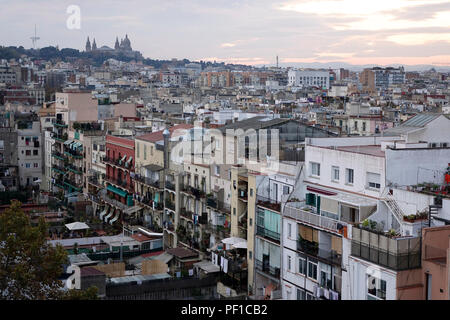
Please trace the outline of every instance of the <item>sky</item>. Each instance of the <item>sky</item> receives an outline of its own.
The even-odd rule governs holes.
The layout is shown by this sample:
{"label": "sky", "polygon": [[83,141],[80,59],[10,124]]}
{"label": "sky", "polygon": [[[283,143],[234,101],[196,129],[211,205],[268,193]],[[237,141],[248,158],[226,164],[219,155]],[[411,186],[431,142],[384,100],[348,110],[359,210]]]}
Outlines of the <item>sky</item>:
{"label": "sky", "polygon": [[[93,1],[77,0],[0,0],[0,45],[30,47],[35,23],[39,37],[38,46],[58,45],[60,49],[68,47],[83,50],[87,37],[95,38],[98,47],[105,45],[113,48],[116,37],[123,38],[128,33],[133,49],[141,51],[144,56],[154,59],[181,59],[200,60],[257,65],[274,65],[278,54],[281,65],[317,62],[325,63],[338,61],[358,65],[371,64],[388,65],[393,64],[450,66],[450,0],[288,0],[284,1],[250,0],[100,0]],[[73,19],[73,11],[66,12],[71,4],[80,8],[80,28],[67,28],[67,19]]]}

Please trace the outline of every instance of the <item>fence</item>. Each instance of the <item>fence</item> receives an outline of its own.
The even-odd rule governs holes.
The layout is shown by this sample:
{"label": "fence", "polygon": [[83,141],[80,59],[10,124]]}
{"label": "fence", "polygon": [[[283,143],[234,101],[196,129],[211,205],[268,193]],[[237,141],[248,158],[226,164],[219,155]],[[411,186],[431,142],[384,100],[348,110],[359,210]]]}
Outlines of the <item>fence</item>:
{"label": "fence", "polygon": [[420,268],[421,264],[421,238],[417,237],[412,238],[402,238],[400,239],[392,238],[373,232],[355,227],[353,226],[352,235],[353,236],[351,253],[352,255],[391,269],[396,271]]}

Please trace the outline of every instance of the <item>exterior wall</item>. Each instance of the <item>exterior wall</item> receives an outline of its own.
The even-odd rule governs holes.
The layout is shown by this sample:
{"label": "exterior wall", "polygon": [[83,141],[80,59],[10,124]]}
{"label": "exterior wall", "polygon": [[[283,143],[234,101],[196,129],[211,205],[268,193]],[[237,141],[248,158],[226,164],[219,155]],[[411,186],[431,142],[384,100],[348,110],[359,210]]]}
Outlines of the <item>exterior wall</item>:
{"label": "exterior wall", "polygon": [[94,100],[91,93],[56,93],[56,108],[67,109],[69,110],[68,120],[72,122],[77,121],[98,121],[97,101],[94,97]]}
{"label": "exterior wall", "polygon": [[[250,174],[248,177],[248,186],[249,194],[248,192],[247,223],[247,250],[248,272],[248,284],[249,292],[253,292],[256,287],[255,274],[255,262],[257,253],[255,251],[255,241],[256,229],[255,227],[257,219],[256,214],[256,193],[257,195],[256,177]],[[254,190],[251,193],[250,190]]]}
{"label": "exterior wall", "polygon": [[[441,184],[444,180],[444,173],[450,161],[450,148],[443,148],[435,149],[426,148],[422,149],[386,149],[385,154],[387,166],[386,173],[386,183],[396,184],[400,186],[416,185],[421,183],[428,182]],[[442,175],[435,174],[440,172]],[[408,162],[404,160],[408,158]]]}
{"label": "exterior wall", "polygon": [[[18,159],[20,182],[22,186],[27,186],[27,178],[29,182],[29,186],[33,184],[33,180],[42,179],[42,139],[39,121],[34,121],[32,125],[32,129],[18,129]],[[39,143],[39,147],[34,147],[33,137],[37,137],[36,141]],[[26,138],[30,138],[30,141],[28,145],[26,143]],[[30,154],[28,157],[25,153],[29,150]],[[34,151],[38,151],[38,155],[34,155]],[[27,169],[27,163],[30,166]]]}
{"label": "exterior wall", "polygon": [[156,145],[155,143],[137,139],[135,141],[135,150],[136,168],[136,172],[140,173],[139,171],[141,167],[151,164],[154,164],[159,166],[164,167],[164,152],[156,149]]}
{"label": "exterior wall", "polygon": [[[312,146],[306,146],[305,167],[305,171],[307,182],[313,183],[340,189],[346,191],[374,197],[379,197],[385,186],[384,177],[385,165],[383,157],[374,156],[352,152],[348,152]],[[366,178],[367,172],[375,173],[380,175],[380,182],[381,186],[379,190],[376,190],[368,188]],[[354,169],[354,181],[353,185],[345,183],[346,177],[346,168]],[[311,176],[311,162],[320,163],[320,177]],[[339,166],[339,182],[332,181],[332,166]]]}
{"label": "exterior wall", "polygon": [[407,143],[416,143],[420,141],[425,141],[429,143],[448,143],[450,146],[450,120],[444,116],[441,116],[426,125],[423,130],[420,130],[416,132],[412,133],[407,136]]}
{"label": "exterior wall", "polygon": [[375,264],[349,256],[349,269],[346,270],[349,274],[349,285],[350,291],[347,297],[351,300],[367,300],[367,294],[368,286],[367,275],[369,274],[374,276],[379,279],[386,281],[386,300],[396,300],[397,273],[388,269],[382,268]]}

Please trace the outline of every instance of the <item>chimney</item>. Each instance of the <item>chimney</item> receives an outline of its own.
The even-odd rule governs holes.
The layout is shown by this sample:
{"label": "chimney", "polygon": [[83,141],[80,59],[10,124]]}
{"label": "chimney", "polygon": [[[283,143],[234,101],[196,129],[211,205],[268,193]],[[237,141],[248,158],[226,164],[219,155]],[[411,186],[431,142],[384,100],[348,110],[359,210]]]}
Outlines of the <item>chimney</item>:
{"label": "chimney", "polygon": [[163,131],[164,143],[164,169],[168,169],[169,167],[169,144],[170,132],[168,128],[166,127],[167,128]]}

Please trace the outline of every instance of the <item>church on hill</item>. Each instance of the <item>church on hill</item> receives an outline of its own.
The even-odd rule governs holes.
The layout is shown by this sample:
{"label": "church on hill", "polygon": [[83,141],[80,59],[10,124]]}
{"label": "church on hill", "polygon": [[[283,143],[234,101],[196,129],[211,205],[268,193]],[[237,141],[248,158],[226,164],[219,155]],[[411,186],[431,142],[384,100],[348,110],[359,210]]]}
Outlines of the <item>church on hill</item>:
{"label": "church on hill", "polygon": [[124,39],[119,40],[117,36],[115,42],[114,49],[105,45],[98,48],[94,37],[92,45],[88,36],[85,47],[85,52],[100,53],[109,53],[113,55],[124,55],[128,57],[135,58],[142,58],[141,52],[137,51],[133,51],[130,40],[127,34]]}

